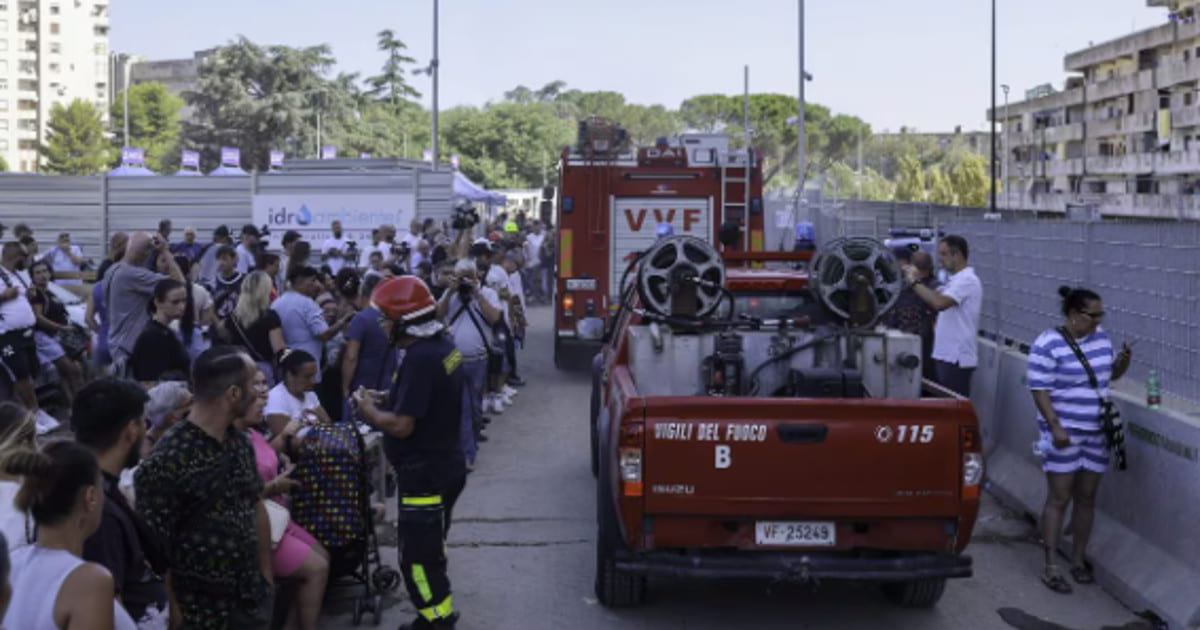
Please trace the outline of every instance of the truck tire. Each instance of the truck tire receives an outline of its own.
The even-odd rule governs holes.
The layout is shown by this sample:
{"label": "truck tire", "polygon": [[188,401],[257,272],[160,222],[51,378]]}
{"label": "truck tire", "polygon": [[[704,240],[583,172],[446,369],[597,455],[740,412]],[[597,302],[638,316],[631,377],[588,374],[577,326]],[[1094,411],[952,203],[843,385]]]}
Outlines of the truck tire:
{"label": "truck tire", "polygon": [[635,607],[644,603],[646,598],[647,585],[645,576],[619,570],[615,561],[616,550],[624,544],[621,538],[615,507],[607,491],[609,475],[608,466],[604,465],[597,486],[597,516],[598,526],[596,546],[595,595],[601,604],[610,608],[620,608]]}
{"label": "truck tire", "polygon": [[594,478],[598,477],[599,469],[599,461],[598,430],[597,425],[600,412],[601,401],[599,383],[600,385],[600,376],[597,369],[593,366],[591,399],[590,430],[591,470]]}
{"label": "truck tire", "polygon": [[935,606],[944,594],[946,583],[946,578],[926,578],[900,582],[885,583],[883,589],[885,594],[895,605],[905,608],[931,608]]}

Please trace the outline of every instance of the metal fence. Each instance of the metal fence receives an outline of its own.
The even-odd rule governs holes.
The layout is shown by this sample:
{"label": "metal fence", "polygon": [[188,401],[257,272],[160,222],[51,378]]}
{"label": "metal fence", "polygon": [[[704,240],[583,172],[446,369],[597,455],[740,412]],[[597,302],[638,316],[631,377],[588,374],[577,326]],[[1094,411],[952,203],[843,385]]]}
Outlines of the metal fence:
{"label": "metal fence", "polygon": [[995,220],[983,220],[984,209],[917,204],[850,202],[836,206],[823,203],[809,213],[821,243],[842,236],[868,236],[884,240],[890,227],[929,227],[964,236],[970,244],[970,261],[983,283],[985,296],[980,326],[984,334],[1006,345],[1027,346],[1043,331],[1062,322],[1058,289],[1062,285],[1090,287],[1103,297],[1107,316],[1104,324],[1117,345],[1126,340],[1134,344],[1134,358],[1128,380],[1144,382],[1150,370],[1158,370],[1165,392],[1178,397],[1189,407],[1200,405],[1200,222],[1116,220],[1081,222],[1066,220],[1062,214],[1033,216],[1028,212],[1002,212]]}
{"label": "metal fence", "polygon": [[50,246],[59,232],[69,232],[88,258],[99,260],[106,252],[108,236],[116,231],[155,230],[160,219],[171,218],[177,230],[194,225],[202,242],[220,225],[238,226],[251,222],[253,195],[257,192],[335,194],[339,192],[413,192],[418,218],[448,219],[451,213],[453,173],[446,171],[360,170],[257,174],[241,177],[133,177],[0,175],[0,223],[10,226],[23,221],[35,231],[43,247]]}

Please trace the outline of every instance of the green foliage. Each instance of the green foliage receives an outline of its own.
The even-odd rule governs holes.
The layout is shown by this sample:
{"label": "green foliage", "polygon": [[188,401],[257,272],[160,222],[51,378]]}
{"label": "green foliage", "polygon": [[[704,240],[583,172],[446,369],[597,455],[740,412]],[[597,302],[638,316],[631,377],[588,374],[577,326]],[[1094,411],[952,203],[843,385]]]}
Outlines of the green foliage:
{"label": "green foliage", "polygon": [[46,143],[40,147],[39,151],[44,160],[42,170],[50,173],[72,175],[90,175],[102,172],[110,163],[111,147],[104,135],[100,112],[91,102],[75,99],[65,107],[60,103],[56,103],[51,107]]}
{"label": "green foliage", "polygon": [[898,180],[895,195],[895,201],[926,201],[926,192],[924,171],[918,158],[914,155],[905,155],[900,158]]}
{"label": "green foliage", "polygon": [[386,59],[380,74],[366,79],[370,89],[367,93],[379,100],[389,102],[395,107],[409,98],[420,98],[421,94],[406,81],[406,67],[415,64],[417,60],[403,53],[407,48],[406,44],[396,38],[393,30],[386,29],[378,32],[378,49],[386,54]]}
{"label": "green foliage", "polygon": [[681,121],[685,127],[692,130],[705,133],[721,133],[727,125],[741,109],[740,105],[735,103],[733,97],[719,94],[697,95],[682,102],[679,112]]}
{"label": "green foliage", "polygon": [[964,206],[982,207],[987,205],[990,192],[988,169],[989,163],[986,157],[978,154],[968,153],[950,170],[950,182],[956,194],[958,203]]}
{"label": "green foliage", "polygon": [[6,160],[3,156],[0,156],[0,172],[7,172],[10,170],[8,164]]}
{"label": "green foliage", "polygon": [[499,188],[527,187],[535,182],[541,183],[544,168],[552,170],[560,149],[573,141],[575,129],[573,124],[558,117],[555,108],[549,103],[526,104],[507,102],[489,105],[483,108],[459,107],[441,114],[441,136],[446,154],[456,153],[461,156],[461,170],[474,181],[486,187]]}
{"label": "green foliage", "polygon": [[[179,113],[184,104],[184,99],[170,93],[164,84],[156,82],[134,84],[129,90],[129,110],[130,146],[140,147],[146,151],[146,167],[157,172],[162,172],[178,162],[177,151],[181,130]],[[122,91],[111,105],[110,114],[115,132],[113,143],[119,161],[120,147],[124,146],[124,111],[125,95]]]}
{"label": "green foliage", "polygon": [[933,203],[948,205],[954,205],[956,198],[956,194],[948,176],[943,171],[942,167],[938,165],[933,165],[928,172],[929,194],[929,201]]}
{"label": "green foliage", "polygon": [[354,95],[346,93],[344,84],[326,79],[325,74],[335,64],[329,47],[324,45],[301,48],[282,46],[261,46],[243,38],[220,48],[201,65],[197,89],[183,95],[194,109],[194,120],[184,124],[185,145],[200,150],[204,168],[217,166],[221,146],[239,147],[241,151],[243,166],[266,170],[270,150],[291,148],[293,153],[304,151],[309,147],[316,151],[316,114],[321,111],[325,125],[335,125],[353,116]]}

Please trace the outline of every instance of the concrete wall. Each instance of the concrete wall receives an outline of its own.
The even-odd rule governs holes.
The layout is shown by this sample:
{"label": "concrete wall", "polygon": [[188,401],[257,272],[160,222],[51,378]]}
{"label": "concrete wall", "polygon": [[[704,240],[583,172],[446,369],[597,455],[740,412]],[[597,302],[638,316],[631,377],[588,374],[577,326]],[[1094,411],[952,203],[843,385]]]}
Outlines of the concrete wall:
{"label": "concrete wall", "polygon": [[[1152,609],[1177,628],[1200,628],[1200,420],[1171,412],[1149,410],[1143,402],[1117,393],[1116,400],[1126,423],[1129,470],[1108,472],[1101,485],[1095,529],[1089,552],[1102,584],[1134,610]],[[1031,445],[1037,441],[1036,412],[1025,382],[1026,355],[981,340],[979,367],[974,378],[972,399],[981,422],[987,458],[989,488],[1011,506],[1035,516],[1040,514],[1046,496],[1045,479]]]}

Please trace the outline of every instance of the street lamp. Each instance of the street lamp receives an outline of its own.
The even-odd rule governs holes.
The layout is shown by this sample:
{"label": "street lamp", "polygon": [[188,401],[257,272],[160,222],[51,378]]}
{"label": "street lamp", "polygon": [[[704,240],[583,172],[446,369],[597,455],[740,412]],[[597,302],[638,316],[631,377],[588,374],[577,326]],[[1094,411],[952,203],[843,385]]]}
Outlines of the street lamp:
{"label": "street lamp", "polygon": [[992,0],[991,5],[991,83],[990,87],[991,101],[991,151],[990,174],[991,179],[990,196],[990,212],[996,213],[997,191],[997,168],[996,159],[997,147],[996,124],[996,0]]}
{"label": "street lamp", "polygon": [[1004,94],[1004,122],[1003,129],[1004,137],[1003,148],[1004,152],[1003,169],[1004,202],[1005,209],[1011,210],[1011,205],[1009,193],[1010,186],[1009,157],[1011,152],[1010,143],[1010,127],[1008,115],[1008,96],[1010,88],[1008,84],[1002,84],[1001,88]]}
{"label": "street lamp", "polygon": [[433,0],[433,56],[428,67],[413,70],[414,74],[431,76],[432,83],[432,170],[438,170],[439,150],[438,125],[439,121],[438,106],[438,69],[439,65],[438,56],[438,40],[439,4],[438,0]]}

